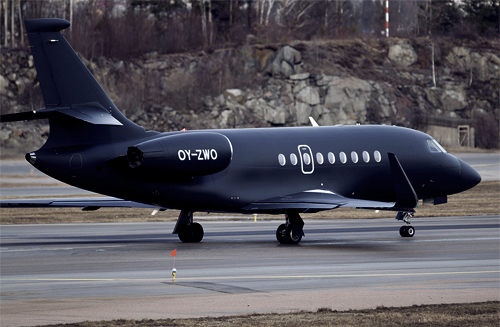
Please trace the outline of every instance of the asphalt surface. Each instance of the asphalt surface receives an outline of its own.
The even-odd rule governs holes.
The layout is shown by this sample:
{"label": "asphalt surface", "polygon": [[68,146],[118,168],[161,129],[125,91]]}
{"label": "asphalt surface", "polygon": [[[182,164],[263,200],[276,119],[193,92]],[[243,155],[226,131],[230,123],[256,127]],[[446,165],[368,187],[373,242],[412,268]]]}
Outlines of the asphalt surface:
{"label": "asphalt surface", "polygon": [[[1,225],[0,247],[1,326],[15,326],[121,318],[144,319],[214,316],[262,312],[285,312],[299,310],[314,310],[325,307],[340,310],[433,303],[475,302],[500,299],[500,216],[482,216],[478,217],[413,218],[416,235],[412,238],[400,238],[398,231],[400,223],[392,219],[306,220],[305,237],[299,245],[281,245],[276,242],[275,229],[283,221],[202,221],[206,236],[199,244],[183,244],[171,233],[175,223],[60,224],[56,225]],[[175,260],[177,278],[173,283],[171,274],[175,259],[169,254],[177,248]]]}
{"label": "asphalt surface", "polygon": [[[44,184],[44,186],[30,187],[20,187],[0,188],[0,196],[8,197],[17,196],[43,196],[66,195],[70,196],[79,195],[97,195],[94,193],[71,186],[69,186],[47,176],[32,166],[26,161],[0,161],[0,174],[2,182],[14,184],[19,183]],[[472,166],[481,175],[482,181],[496,181],[500,180],[500,153],[467,153],[465,154],[454,154],[456,156]]]}

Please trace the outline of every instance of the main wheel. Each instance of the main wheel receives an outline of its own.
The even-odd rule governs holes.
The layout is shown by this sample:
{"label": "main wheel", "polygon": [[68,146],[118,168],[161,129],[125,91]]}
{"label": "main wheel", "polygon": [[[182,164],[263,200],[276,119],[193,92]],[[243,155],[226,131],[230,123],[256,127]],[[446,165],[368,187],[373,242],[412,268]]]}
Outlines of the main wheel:
{"label": "main wheel", "polygon": [[179,226],[178,232],[178,236],[181,242],[186,243],[190,242],[190,236],[189,225],[185,224],[183,224]]}
{"label": "main wheel", "polygon": [[285,239],[287,244],[297,244],[301,241],[302,235],[303,234],[297,234],[295,233],[292,225],[288,225],[286,228],[285,233]]}
{"label": "main wheel", "polygon": [[400,231],[399,229],[400,236],[405,237],[406,237],[406,232],[407,226],[401,226]]}
{"label": "main wheel", "polygon": [[204,233],[203,227],[198,223],[193,223],[189,225],[189,226],[191,230],[191,242],[192,242],[196,243],[201,241],[203,239]]}
{"label": "main wheel", "polygon": [[198,223],[192,223],[192,224],[180,226],[178,234],[180,241],[186,243],[195,243],[199,242],[203,239],[204,233],[203,227]]}
{"label": "main wheel", "polygon": [[282,224],[277,228],[276,233],[276,237],[279,243],[282,244],[286,244],[287,242],[285,236],[286,229],[286,225],[284,224]]}

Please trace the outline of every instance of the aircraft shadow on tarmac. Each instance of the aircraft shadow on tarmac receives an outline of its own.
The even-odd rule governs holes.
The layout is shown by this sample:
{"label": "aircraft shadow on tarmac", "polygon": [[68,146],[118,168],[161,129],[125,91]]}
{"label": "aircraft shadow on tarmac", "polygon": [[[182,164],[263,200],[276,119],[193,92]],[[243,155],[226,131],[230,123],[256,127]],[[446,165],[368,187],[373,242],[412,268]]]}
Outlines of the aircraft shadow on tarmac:
{"label": "aircraft shadow on tarmac", "polygon": [[[139,234],[135,233],[133,234],[107,235],[98,235],[50,236],[50,240],[32,240],[28,242],[2,242],[1,247],[26,246],[60,246],[91,244],[160,244],[165,243],[170,244],[175,243],[187,248],[196,245],[188,243],[184,244],[178,241],[177,237],[169,233],[162,234],[154,233],[149,233]],[[394,232],[394,237],[386,240],[389,243],[402,243],[406,244],[411,243],[412,239],[408,239],[396,237],[397,233],[396,228],[390,227],[358,227],[354,228],[305,229],[307,237],[303,241],[304,246],[309,246],[333,247],[347,249],[347,248],[373,250],[382,244],[380,240],[374,241],[361,237],[357,240],[349,239],[350,240],[343,239],[339,240],[335,235],[359,233],[371,233],[371,236],[384,232]],[[226,247],[228,243],[236,244],[262,244],[268,246],[274,242],[277,246],[282,246],[287,247],[287,245],[275,243],[272,237],[274,233],[266,230],[260,231],[254,231],[250,231],[254,238],[236,239],[234,237],[250,235],[249,231],[211,232],[207,232],[205,240],[199,244],[208,244],[224,244]],[[500,228],[499,223],[477,225],[473,224],[466,224],[449,226],[449,225],[426,225],[419,226],[419,231],[448,230],[458,230],[475,228],[484,229],[491,229]],[[331,236],[326,239],[323,237],[314,237],[318,234],[327,234]],[[300,248],[300,244],[288,246],[291,248]],[[269,236],[269,241],[262,241],[265,236]]]}

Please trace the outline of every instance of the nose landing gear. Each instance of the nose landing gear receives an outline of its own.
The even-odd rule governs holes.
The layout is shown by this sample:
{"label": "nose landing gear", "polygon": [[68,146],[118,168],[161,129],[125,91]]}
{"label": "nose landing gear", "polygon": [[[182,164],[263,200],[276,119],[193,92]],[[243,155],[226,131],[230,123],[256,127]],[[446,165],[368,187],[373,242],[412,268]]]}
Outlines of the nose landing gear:
{"label": "nose landing gear", "polygon": [[415,233],[415,231],[414,227],[410,225],[410,219],[414,216],[414,212],[398,212],[397,217],[396,215],[396,220],[400,220],[407,224],[405,225],[407,226],[402,226],[399,231],[400,235],[403,237],[413,237]]}

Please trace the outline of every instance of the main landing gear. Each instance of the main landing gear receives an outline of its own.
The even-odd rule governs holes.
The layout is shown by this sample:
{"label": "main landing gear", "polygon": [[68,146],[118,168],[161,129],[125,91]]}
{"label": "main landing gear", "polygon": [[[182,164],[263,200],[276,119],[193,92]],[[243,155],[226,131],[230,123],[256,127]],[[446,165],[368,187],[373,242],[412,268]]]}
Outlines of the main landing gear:
{"label": "main landing gear", "polygon": [[304,223],[302,219],[298,213],[294,212],[289,212],[285,213],[286,223],[281,225],[277,228],[276,235],[277,240],[281,244],[298,244],[301,240],[304,235],[303,229]]}
{"label": "main landing gear", "polygon": [[193,223],[193,212],[183,210],[180,214],[177,221],[176,225],[173,231],[173,234],[177,234],[181,242],[188,243],[195,243],[199,242],[203,239],[204,233],[203,227],[198,223]]}
{"label": "main landing gear", "polygon": [[406,225],[401,227],[399,231],[400,235],[403,237],[413,237],[415,233],[415,231],[414,227],[410,225],[410,219],[413,217],[414,213],[410,212],[398,212],[397,217],[396,215],[396,220],[400,220],[406,223]]}

